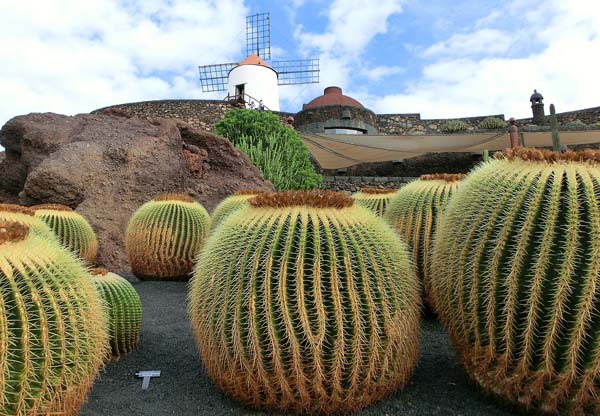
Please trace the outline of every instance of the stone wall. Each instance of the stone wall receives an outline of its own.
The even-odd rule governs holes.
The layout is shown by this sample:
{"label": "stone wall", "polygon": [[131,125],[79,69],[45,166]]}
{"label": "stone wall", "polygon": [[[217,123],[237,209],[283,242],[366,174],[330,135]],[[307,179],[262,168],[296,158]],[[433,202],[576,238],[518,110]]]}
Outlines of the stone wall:
{"label": "stone wall", "polygon": [[406,184],[418,178],[415,177],[380,177],[358,176],[324,176],[323,179],[322,189],[349,192],[356,192],[365,187],[387,189],[397,189]]}
{"label": "stone wall", "polygon": [[[559,123],[569,123],[578,120],[591,126],[600,122],[600,107],[594,107],[585,109],[572,111],[569,112],[557,113],[557,119]],[[533,118],[517,119],[517,126],[524,126],[529,124],[533,124]],[[545,124],[550,125],[549,105],[544,109],[548,113],[545,117]]]}
{"label": "stone wall", "polygon": [[504,114],[446,119],[421,119],[420,113],[409,113],[407,114],[381,114],[377,115],[377,125],[379,134],[395,135],[404,134],[440,134],[444,133],[441,129],[444,124],[451,120],[460,120],[464,122],[469,126],[468,131],[473,131],[478,130],[478,126],[480,122],[489,117],[493,117],[505,120]]}
{"label": "stone wall", "polygon": [[343,128],[358,129],[362,130],[368,134],[377,134],[377,115],[370,110],[351,106],[331,105],[303,110],[295,115],[295,126],[298,131],[317,133],[327,133],[327,128]]}
{"label": "stone wall", "polygon": [[234,107],[228,103],[220,100],[185,100],[161,100],[122,104],[106,107],[93,111],[92,114],[101,112],[108,109],[120,110],[136,115],[150,117],[155,117],[176,118],[181,119],[196,128],[213,132],[215,124],[224,116],[225,112]]}

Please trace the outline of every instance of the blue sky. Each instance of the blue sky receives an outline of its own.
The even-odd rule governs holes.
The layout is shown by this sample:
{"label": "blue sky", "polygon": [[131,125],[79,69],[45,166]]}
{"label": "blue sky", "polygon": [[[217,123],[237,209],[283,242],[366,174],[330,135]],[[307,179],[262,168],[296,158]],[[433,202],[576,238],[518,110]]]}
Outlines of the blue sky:
{"label": "blue sky", "polygon": [[0,22],[0,126],[14,115],[44,111],[68,114],[87,112],[106,105],[152,99],[187,98],[222,98],[223,94],[203,94],[198,79],[198,65],[237,61],[245,57],[245,15],[261,12],[271,12],[273,57],[278,59],[313,58],[321,59],[321,84],[281,87],[282,110],[295,112],[330,85],[336,85],[377,113],[421,113],[423,118],[454,117],[503,113],[507,116],[526,117],[531,114],[528,99],[535,87],[544,94],[547,103],[555,103],[559,112],[600,105],[600,1],[596,0],[478,0],[295,0],[286,2],[267,0],[120,0],[4,0]]}

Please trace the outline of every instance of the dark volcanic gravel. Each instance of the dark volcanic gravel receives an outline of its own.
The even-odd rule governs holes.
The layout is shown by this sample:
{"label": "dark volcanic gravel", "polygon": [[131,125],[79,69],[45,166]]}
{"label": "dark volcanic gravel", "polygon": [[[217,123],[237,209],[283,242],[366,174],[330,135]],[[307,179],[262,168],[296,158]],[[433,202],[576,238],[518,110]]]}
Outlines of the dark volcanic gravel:
{"label": "dark volcanic gravel", "polygon": [[[97,381],[82,412],[82,416],[133,415],[155,416],[166,415],[261,415],[266,414],[246,409],[221,393],[212,383],[203,370],[192,335],[186,309],[186,282],[144,282],[134,284],[141,297],[143,305],[143,330],[141,342],[137,350],[115,362],[109,363]],[[480,393],[476,387],[468,382],[466,375],[458,365],[447,338],[440,325],[432,319],[425,319],[422,324],[421,357],[417,368],[411,380],[403,390],[362,411],[359,415],[445,415],[480,416],[515,415],[514,410],[504,406]],[[161,378],[152,378],[149,391],[141,391],[141,379],[135,378],[135,373],[141,370],[162,370]]]}

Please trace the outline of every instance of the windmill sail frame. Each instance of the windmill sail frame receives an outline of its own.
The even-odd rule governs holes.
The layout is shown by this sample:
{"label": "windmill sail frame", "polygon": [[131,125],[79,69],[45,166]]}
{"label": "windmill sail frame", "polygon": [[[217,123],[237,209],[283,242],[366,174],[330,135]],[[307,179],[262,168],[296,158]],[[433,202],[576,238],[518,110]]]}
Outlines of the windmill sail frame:
{"label": "windmill sail frame", "polygon": [[258,13],[246,17],[246,55],[255,54],[263,59],[271,59],[270,32],[270,13]]}
{"label": "windmill sail frame", "polygon": [[228,75],[231,70],[239,64],[235,63],[226,63],[224,64],[219,64],[200,66],[199,67],[200,80],[203,93],[204,92],[227,91]]}
{"label": "windmill sail frame", "polygon": [[318,59],[305,59],[301,60],[280,60],[271,62],[271,67],[278,73],[278,85],[292,85],[314,83],[319,83],[319,77],[320,71]]}

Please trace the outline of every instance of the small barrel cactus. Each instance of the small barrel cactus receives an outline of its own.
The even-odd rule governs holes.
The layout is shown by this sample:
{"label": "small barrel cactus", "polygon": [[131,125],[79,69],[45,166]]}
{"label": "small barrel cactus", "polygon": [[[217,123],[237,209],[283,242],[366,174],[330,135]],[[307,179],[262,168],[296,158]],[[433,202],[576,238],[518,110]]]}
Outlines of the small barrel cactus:
{"label": "small barrel cactus", "polygon": [[538,412],[557,414],[600,414],[600,307],[600,152],[591,150],[578,153],[570,151],[563,153],[518,148],[496,155],[496,160],[481,165],[465,179],[450,201],[443,215],[434,245],[431,279],[435,306],[462,363],[472,378],[486,390],[508,401]]}
{"label": "small barrel cactus", "polygon": [[96,235],[88,222],[84,217],[67,206],[56,204],[43,204],[31,207],[35,212],[35,216],[45,222],[53,231],[61,243],[85,261],[93,264],[96,260],[98,248]]}
{"label": "small barrel cactus", "polygon": [[108,309],[108,323],[110,343],[113,356],[118,356],[129,353],[135,349],[139,341],[142,321],[142,305],[138,294],[132,285],[126,279],[103,268],[90,269],[93,278],[92,280],[96,286]]}
{"label": "small barrel cactus", "polygon": [[495,129],[503,129],[507,127],[508,127],[507,122],[499,118],[493,117],[487,117],[479,123],[479,128],[484,129],[494,130]]}
{"label": "small barrel cactus", "polygon": [[383,216],[390,200],[392,198],[396,195],[397,189],[362,188],[361,188],[359,192],[354,193],[352,197],[357,204],[365,207],[371,210],[379,216]]}
{"label": "small barrel cactus", "polygon": [[134,274],[141,279],[187,280],[192,270],[195,257],[208,233],[210,226],[210,217],[203,206],[187,195],[165,194],[156,197],[143,205],[134,213],[129,222],[126,232],[126,249],[131,267]]}
{"label": "small barrel cactus", "polygon": [[26,225],[14,221],[0,220],[0,414],[14,416],[37,415],[71,415],[76,413],[85,400],[87,394],[107,355],[108,342],[106,322],[102,302],[81,261],[57,242],[30,231]]}
{"label": "small barrel cactus", "polygon": [[217,205],[211,216],[211,230],[213,230],[226,218],[231,214],[241,208],[249,206],[247,201],[263,191],[259,191],[249,190],[247,191],[240,191],[226,198]]}
{"label": "small barrel cactus", "polygon": [[250,200],[250,207],[233,213],[212,234],[200,253],[190,286],[189,311],[201,357],[210,376],[226,393],[250,406],[284,412],[332,413],[353,411],[364,407],[403,386],[414,369],[418,353],[420,306],[418,283],[403,242],[384,221],[364,208],[355,206],[352,198],[339,193],[320,191],[289,191],[280,193],[263,193]]}
{"label": "small barrel cactus", "polygon": [[51,240],[58,241],[57,237],[47,224],[35,216],[35,211],[30,208],[22,206],[10,204],[0,204],[0,220],[9,221],[14,221],[20,223],[29,227],[32,232]]}
{"label": "small barrel cactus", "polygon": [[450,120],[441,126],[441,128],[442,132],[447,133],[456,133],[466,131],[468,130],[469,126],[467,123],[461,120]]}
{"label": "small barrel cactus", "polygon": [[465,174],[433,174],[429,175],[422,175],[419,180],[414,181],[401,188],[390,202],[384,217],[388,222],[399,234],[408,245],[411,252],[413,263],[416,267],[418,276],[423,284],[423,291],[424,303],[431,307],[429,262],[433,239],[440,217],[440,213],[445,206],[450,196],[457,188],[460,180],[464,178]]}

